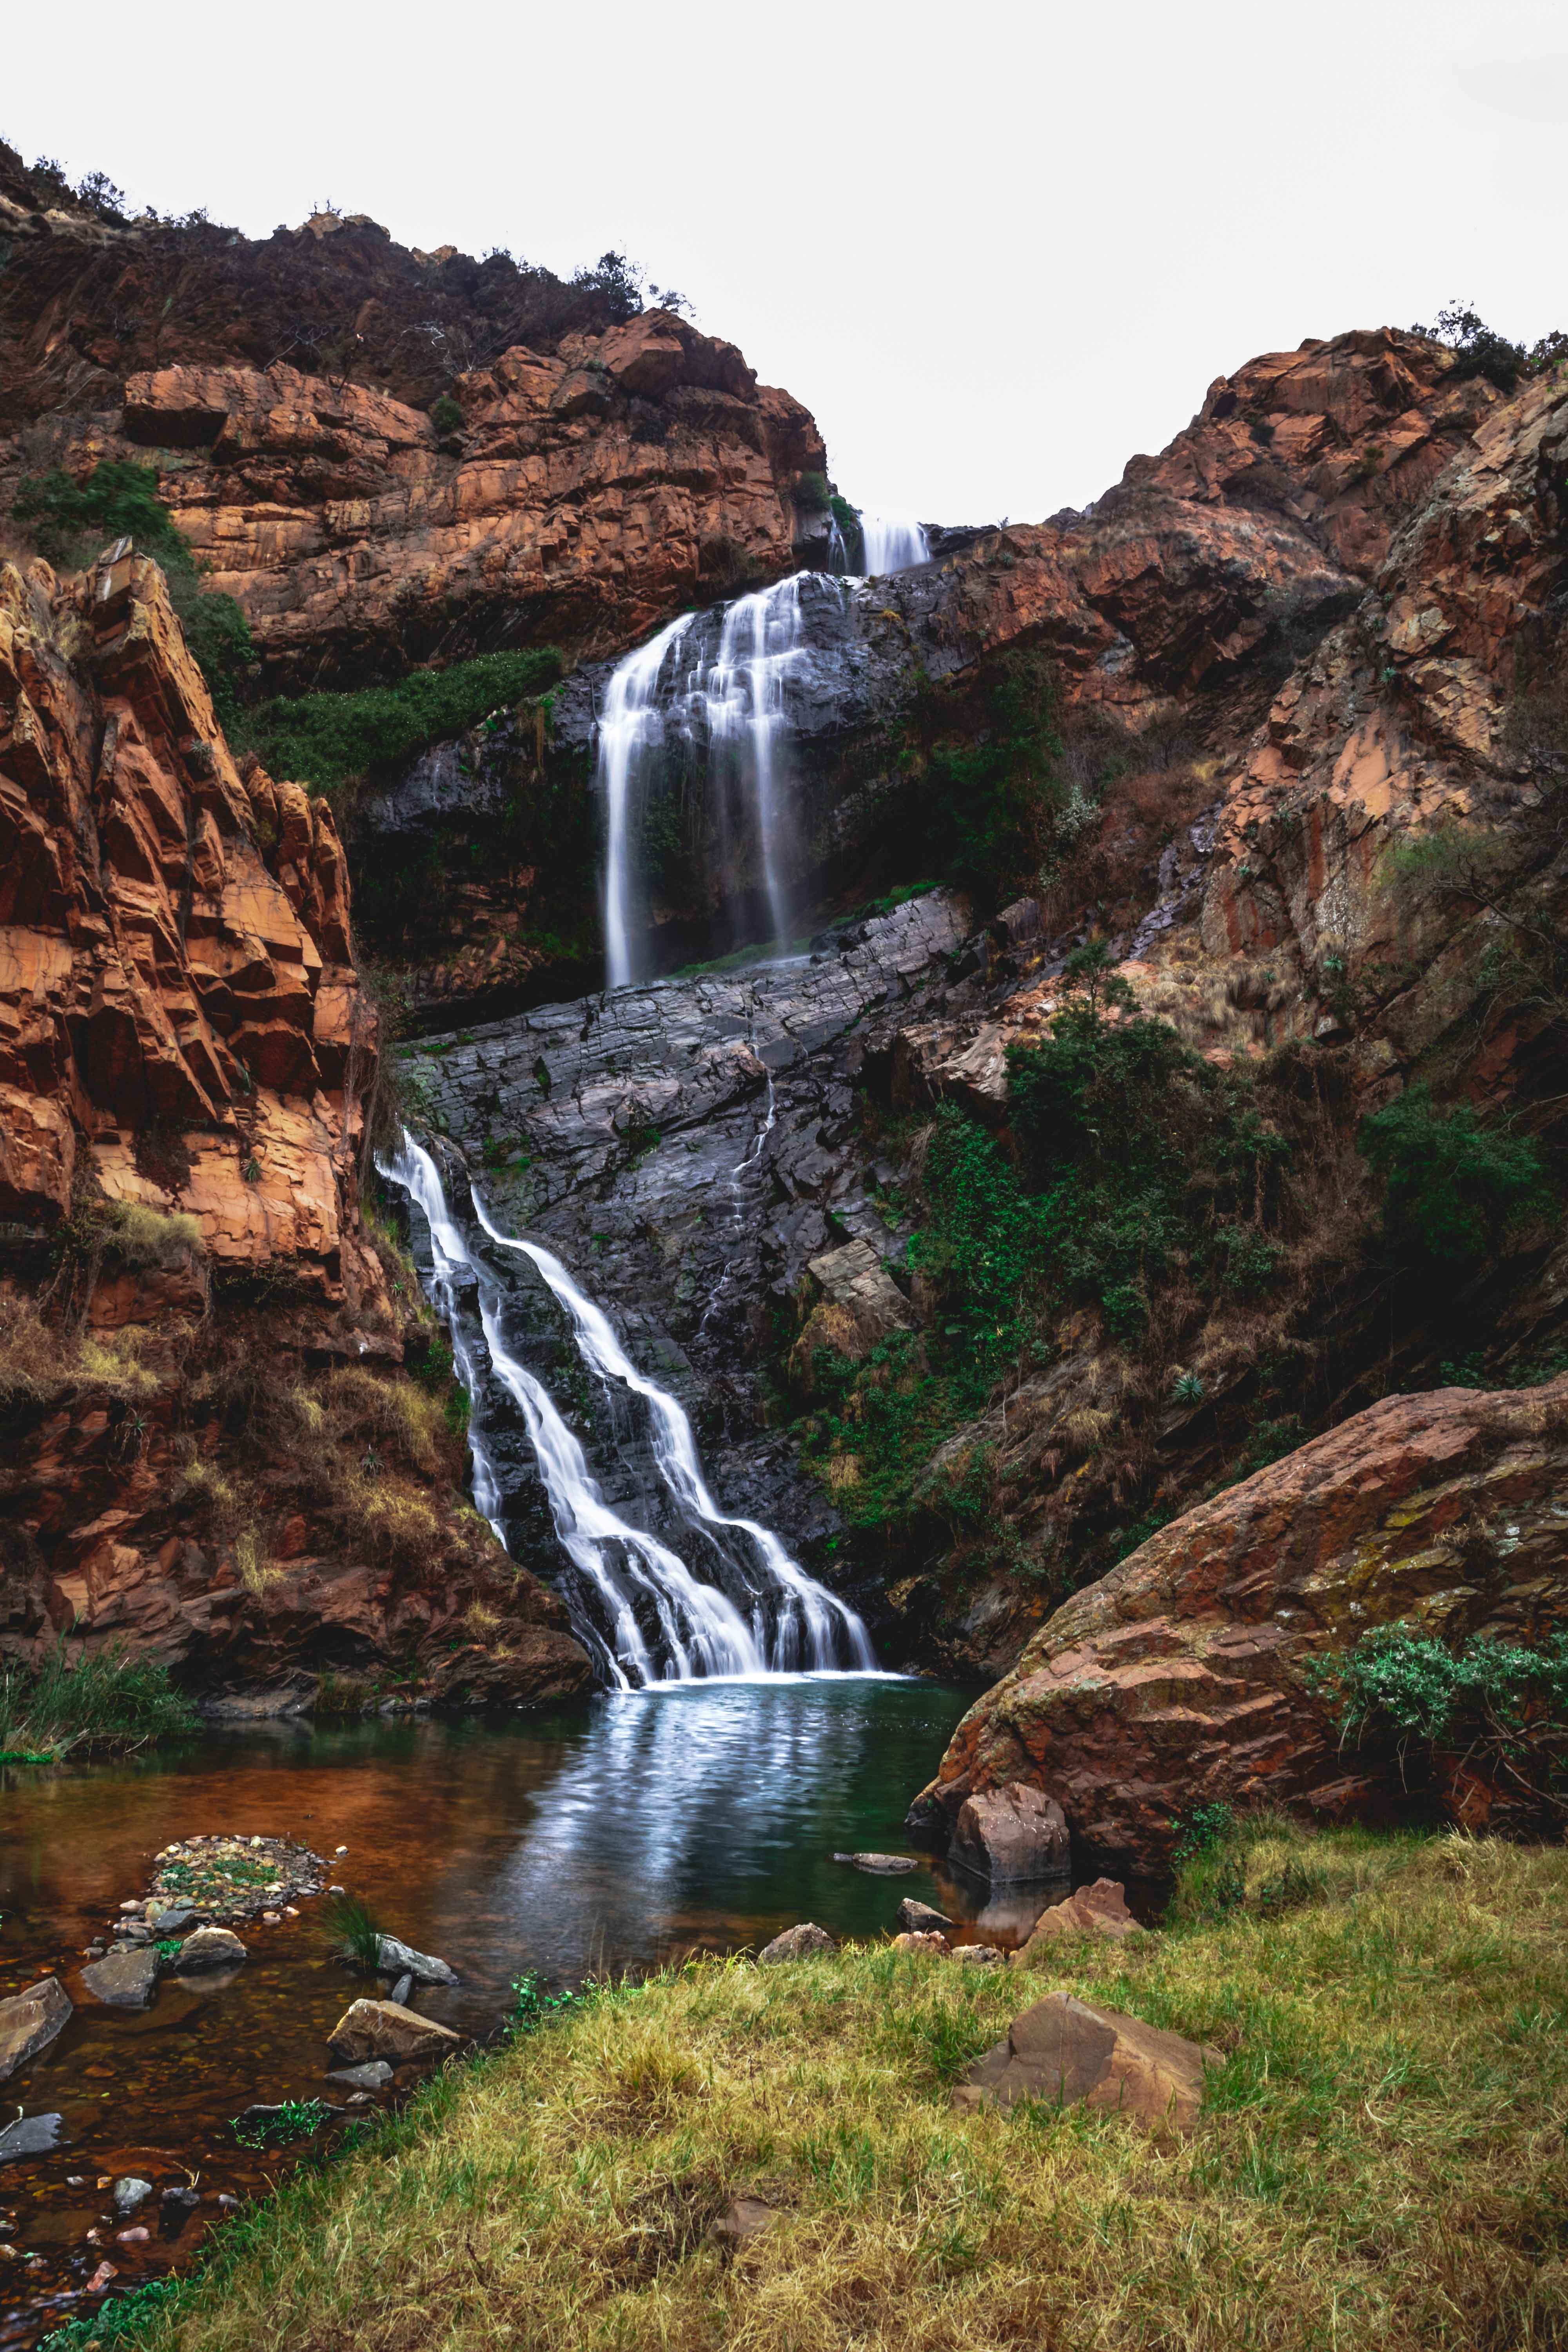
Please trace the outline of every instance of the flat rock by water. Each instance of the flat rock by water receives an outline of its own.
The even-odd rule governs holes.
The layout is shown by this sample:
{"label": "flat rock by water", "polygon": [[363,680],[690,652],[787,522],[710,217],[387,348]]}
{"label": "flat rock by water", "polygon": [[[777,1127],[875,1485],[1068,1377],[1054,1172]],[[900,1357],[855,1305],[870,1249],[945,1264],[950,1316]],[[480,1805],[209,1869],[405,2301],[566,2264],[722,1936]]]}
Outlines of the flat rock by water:
{"label": "flat rock by water", "polygon": [[834,1938],[815,1923],[805,1922],[784,1931],[763,1948],[758,1957],[759,1964],[773,1964],[837,1952],[837,1946]]}
{"label": "flat rock by water", "polygon": [[0,2083],[6,2080],[49,2045],[71,2016],[73,2004],[56,1978],[47,1978],[0,2003]]}
{"label": "flat rock by water", "polygon": [[111,1952],[104,1958],[85,1966],[80,1973],[80,1983],[94,2000],[108,2007],[143,2011],[153,2002],[159,1969],[159,1954],[151,1947]]}
{"label": "flat rock by water", "polygon": [[394,2067],[384,2060],[373,2060],[329,2072],[327,2080],[359,2092],[373,2092],[385,2087],[394,2078]]}
{"label": "flat rock by water", "polygon": [[898,1915],[900,1929],[920,1935],[948,1934],[952,1930],[954,1923],[938,1910],[916,1898],[905,1897],[900,1904]]}
{"label": "flat rock by water", "polygon": [[353,2001],[328,2037],[332,2055],[352,2064],[378,2058],[394,2064],[449,2055],[461,2047],[462,2037],[449,2029],[394,2002],[363,1999]]}
{"label": "flat rock by water", "polygon": [[49,2153],[61,2144],[64,2135],[63,2118],[58,2112],[20,2117],[0,2130],[0,2164]]}
{"label": "flat rock by water", "polygon": [[383,1974],[400,1976],[406,1973],[417,1983],[456,1985],[459,1980],[457,1973],[444,1959],[421,1953],[395,1937],[383,1935],[378,1942],[378,1967]]}
{"label": "flat rock by water", "polygon": [[835,1862],[848,1864],[868,1873],[889,1875],[908,1874],[921,1868],[921,1864],[915,1857],[873,1852],[835,1853]]}

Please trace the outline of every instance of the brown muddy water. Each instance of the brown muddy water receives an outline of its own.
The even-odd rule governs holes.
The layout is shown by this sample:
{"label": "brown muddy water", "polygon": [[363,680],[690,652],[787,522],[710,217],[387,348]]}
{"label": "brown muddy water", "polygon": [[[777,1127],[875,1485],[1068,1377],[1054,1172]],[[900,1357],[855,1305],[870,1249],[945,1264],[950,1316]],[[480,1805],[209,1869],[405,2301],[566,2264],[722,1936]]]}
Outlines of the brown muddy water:
{"label": "brown muddy water", "polygon": [[[391,1990],[352,1978],[334,1956],[316,1903],[275,1927],[241,1923],[250,1960],[230,1981],[163,1979],[150,2010],[137,2015],[96,2009],[76,1982],[84,1949],[126,1899],[147,1892],[160,1847],[196,1833],[293,1836],[329,1860],[332,1879],[365,1902],[384,1929],[451,1962],[460,1985],[416,1991],[411,2005],[468,2035],[493,2035],[523,1971],[570,1983],[595,1970],[644,1971],[694,1950],[756,1948],[783,1927],[809,1917],[838,1936],[874,1937],[893,1928],[903,1895],[935,1903],[976,1939],[1013,1944],[1056,1890],[987,1907],[984,1889],[928,1864],[902,1877],[873,1877],[833,1860],[835,1851],[908,1849],[900,1823],[910,1799],[932,1772],[969,1696],[945,1686],[889,1678],[806,1677],[765,1682],[695,1684],[500,1721],[388,1720],[337,1730],[277,1723],[117,1764],[0,1769],[0,1997],[54,1972],[79,2004],[57,2042],[0,2091],[0,2121],[53,2111],[64,2117],[65,2141],[51,2155],[1,2166],[0,2344],[14,2352],[95,2305],[87,2284],[105,2259],[114,2265],[113,2294],[189,2263],[228,2198],[258,2194],[304,2149],[252,2154],[237,2145],[229,2121],[251,2103],[348,2095],[327,2081],[327,2033],[355,1994]],[[162,2235],[157,2193],[133,2218],[146,2242],[121,2244],[100,2179],[132,2173],[163,2189],[194,2183],[201,2201],[177,2235]]]}

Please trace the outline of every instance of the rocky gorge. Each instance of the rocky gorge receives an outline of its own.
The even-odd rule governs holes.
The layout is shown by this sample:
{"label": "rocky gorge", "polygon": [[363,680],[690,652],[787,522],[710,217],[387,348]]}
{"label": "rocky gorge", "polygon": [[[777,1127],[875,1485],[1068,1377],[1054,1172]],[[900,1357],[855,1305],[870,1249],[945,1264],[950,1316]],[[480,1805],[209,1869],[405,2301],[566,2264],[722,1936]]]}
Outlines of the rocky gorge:
{"label": "rocky gorge", "polygon": [[[563,1562],[563,1461],[586,1559],[672,1551],[741,1542],[766,1564],[713,1570],[761,1658],[793,1622],[862,1628],[882,1663],[1004,1681],[961,1734],[921,1818],[934,1835],[972,1788],[1043,1784],[1084,1846],[1158,1865],[1163,1820],[1201,1796],[1275,1793],[1366,1799],[1321,1762],[1328,1719],[1284,1640],[1154,1766],[1114,1674],[1103,1766],[1058,1766],[1053,1675],[1076,1691],[1089,1602],[1163,1626],[1165,1685],[1197,1680],[1263,1601],[1187,1603],[1184,1560],[1247,1546],[1296,1476],[1412,1508],[1396,1470],[1442,1394],[1466,1428],[1451,1521],[1530,1558],[1531,1595],[1475,1563],[1450,1632],[1552,1633],[1563,1268],[1553,1197],[1563,1022],[1563,383],[1557,363],[1500,381],[1433,334],[1369,329],[1258,359],[1211,386],[1191,426],[1089,507],[1036,525],[926,530],[923,561],[876,580],[849,576],[823,444],[807,412],[609,264],[568,284],[508,260],[405,251],[365,219],[325,214],[263,243],[106,212],[7,161],[0,189],[11,253],[0,289],[0,480],[16,530],[3,589],[5,1314],[9,1421],[4,1643],[30,1670],[61,1634],[144,1649],[210,1706],[529,1702],[585,1689],[622,1655]],[[77,511],[100,479],[139,484],[247,648],[215,686],[135,532],[57,567],[26,543],[29,515]],[[408,753],[351,752],[363,700],[509,654],[549,655],[556,672]],[[605,989],[606,713],[626,663],[659,637],[643,677],[622,815],[631,985]],[[275,776],[262,753],[330,719],[350,748],[331,775]],[[1415,1621],[1389,1547],[1355,1623]],[[1332,1509],[1269,1611],[1352,1541]],[[1417,1162],[1455,1171],[1443,1234],[1421,1225]],[[1238,1763],[1264,1685],[1279,1741]],[[1531,1532],[1492,1531],[1494,1474]],[[437,1192],[410,1196],[406,1150],[424,1153]],[[1320,1648],[1348,1621],[1306,1612]]]}

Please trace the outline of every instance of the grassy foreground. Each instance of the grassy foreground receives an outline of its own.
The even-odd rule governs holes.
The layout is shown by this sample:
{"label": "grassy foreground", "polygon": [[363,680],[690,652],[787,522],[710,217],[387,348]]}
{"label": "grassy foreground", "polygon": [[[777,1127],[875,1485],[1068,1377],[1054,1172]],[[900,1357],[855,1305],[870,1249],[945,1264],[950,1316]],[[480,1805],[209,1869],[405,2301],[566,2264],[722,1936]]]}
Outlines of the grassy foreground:
{"label": "grassy foreground", "polygon": [[[1568,2114],[1568,1854],[1453,1836],[1426,1839],[1247,1831],[1189,1876],[1183,1918],[1128,1959],[1085,1947],[1054,1972],[980,1971],[870,1947],[787,1968],[710,1961],[610,1991],[488,2061],[451,2073],[366,2146],[237,2221],[206,2272],[134,2324],[134,2342],[193,2352],[287,2344],[292,2352],[479,2352],[479,2347],[781,2347],[963,2352],[990,2347],[1461,2347],[1468,2352],[1568,2343],[1568,2172],[1562,2137]],[[1121,2119],[1042,2109],[967,2116],[950,2110],[946,2087],[1020,2008],[1060,1983],[1225,2049],[1202,2126],[1185,2144],[1157,2145]],[[778,2206],[774,2227],[730,2254],[709,2240],[709,2225],[738,2191]]]}

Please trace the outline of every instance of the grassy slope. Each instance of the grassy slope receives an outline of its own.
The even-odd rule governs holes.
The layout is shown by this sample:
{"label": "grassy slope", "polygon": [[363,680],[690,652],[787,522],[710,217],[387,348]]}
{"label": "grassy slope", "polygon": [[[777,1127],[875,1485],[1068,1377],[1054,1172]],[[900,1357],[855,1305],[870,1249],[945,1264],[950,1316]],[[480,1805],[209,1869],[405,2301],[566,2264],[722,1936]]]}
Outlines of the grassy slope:
{"label": "grassy slope", "polygon": [[[1568,2201],[1562,2131],[1568,2082],[1567,1855],[1463,1840],[1382,1840],[1350,1832],[1256,1843],[1246,1853],[1249,1908],[1152,1937],[1133,1960],[1084,1948],[1056,1975],[972,1971],[876,1948],[778,1969],[713,1961],[605,1996],[563,2023],[438,2084],[384,2138],[238,2221],[211,2273],[136,2335],[183,2352],[287,2343],[293,2352],[470,2347],[888,2347],[888,2352],[977,2352],[977,2347],[1489,2347],[1560,2344],[1568,2336],[1568,2291],[1559,2251]],[[1049,2110],[961,2117],[946,2104],[947,2083],[1027,2002],[1060,1982],[1226,2049],[1204,2125],[1185,2145],[1156,2146],[1124,2121]],[[708,2225],[733,2193],[751,2189],[785,2209],[782,2222],[731,2260],[707,2241]],[[1256,1898],[1293,1857],[1319,1879],[1315,1900],[1270,1918]]]}

